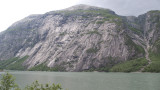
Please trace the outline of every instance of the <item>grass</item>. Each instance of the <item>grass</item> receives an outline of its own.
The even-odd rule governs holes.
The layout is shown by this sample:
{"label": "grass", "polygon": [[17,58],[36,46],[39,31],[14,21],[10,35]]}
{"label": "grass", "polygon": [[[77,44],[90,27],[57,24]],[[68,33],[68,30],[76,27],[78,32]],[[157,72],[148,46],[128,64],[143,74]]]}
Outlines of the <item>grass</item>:
{"label": "grass", "polygon": [[160,11],[158,10],[153,10],[149,11],[149,13],[160,13]]}
{"label": "grass", "polygon": [[160,28],[160,21],[158,22],[157,23],[156,27],[159,28]]}
{"label": "grass", "polygon": [[[153,43],[153,46],[156,47],[158,52],[156,53],[160,53],[159,49],[160,51],[160,39],[159,39],[154,42],[156,43]],[[152,52],[151,56],[153,54]],[[151,53],[151,52],[150,51],[150,53]]]}
{"label": "grass", "polygon": [[[63,14],[68,16],[73,15],[88,15],[86,16],[91,15],[98,16],[99,15],[104,17],[113,18],[118,18],[118,16],[114,14],[111,14],[109,10],[103,9],[99,9],[97,10],[79,10],[67,11],[69,10],[65,11],[67,10],[63,11],[57,11],[57,13]],[[82,17],[86,18],[88,17],[84,16]]]}
{"label": "grass", "polygon": [[150,22],[151,20],[154,25],[156,22],[156,27],[158,31],[160,27],[160,11],[158,10],[155,10],[148,12],[152,14],[151,15]]}
{"label": "grass", "polygon": [[45,66],[45,63],[41,63],[43,64],[40,64],[29,69],[29,71],[46,71],[50,70],[49,66],[48,68],[46,64]]}
{"label": "grass", "polygon": [[156,51],[154,52],[153,53],[150,49],[149,54],[149,58],[150,58],[152,62],[149,66],[144,69],[144,72],[160,72],[160,39],[159,39],[156,41],[155,42],[153,45],[153,47],[156,47]]}
{"label": "grass", "polygon": [[109,71],[114,72],[134,72],[140,70],[140,68],[146,65],[147,65],[147,60],[144,58],[138,58],[140,59],[136,59],[124,62],[118,64],[112,67]]}
{"label": "grass", "polygon": [[63,36],[67,34],[66,32],[63,32],[58,35]]}
{"label": "grass", "polygon": [[59,67],[58,65],[53,67],[49,67],[45,64],[47,63],[43,63],[41,64],[40,64],[29,69],[29,71],[65,71],[65,68],[60,65]]}
{"label": "grass", "polygon": [[139,54],[143,54],[144,56],[145,52],[144,49],[140,46],[134,43],[130,37],[128,36],[126,36],[125,40],[126,38],[125,43],[126,45],[130,47],[128,48],[130,52],[134,50],[133,49],[135,50],[135,56],[134,54],[135,57],[139,55]]}
{"label": "grass", "polygon": [[108,21],[112,23],[114,23],[118,26],[122,26],[123,21],[121,17],[117,15],[113,12],[109,10],[105,9],[99,9],[87,10],[83,10],[79,9],[81,10],[75,10],[69,11],[71,10],[66,10],[56,11],[55,13],[63,15],[66,17],[69,17],[74,16],[74,17],[78,16],[82,16],[82,19],[85,19],[94,17],[99,16],[103,17],[103,19],[99,21],[96,22],[96,24],[102,24],[106,21]]}
{"label": "grass", "polygon": [[100,49],[94,48],[90,48],[85,51],[88,53],[95,53]]}
{"label": "grass", "polygon": [[0,61],[0,69],[4,69],[9,65],[15,61],[18,60],[18,57],[16,57],[6,60]]}
{"label": "grass", "polygon": [[93,35],[91,34],[103,35],[101,34],[96,30],[92,31],[90,31],[85,34],[90,34]]}
{"label": "grass", "polygon": [[160,72],[160,55],[159,54],[151,53],[150,52],[149,58],[150,58],[152,62],[149,66],[144,69],[144,72]]}
{"label": "grass", "polygon": [[103,19],[96,22],[96,24],[102,24],[106,21],[109,21],[113,19],[114,18],[105,18],[107,17],[103,18]]}
{"label": "grass", "polygon": [[138,29],[134,28],[130,26],[128,28],[134,32],[139,35],[142,34],[142,31]]}
{"label": "grass", "polygon": [[13,70],[26,70],[26,67],[22,65],[23,63],[29,56],[25,56],[22,58],[16,57],[6,60],[0,61],[0,69],[4,69]]}
{"label": "grass", "polygon": [[29,56],[24,56],[26,57],[20,58],[13,63],[9,65],[6,69],[13,70],[26,70],[26,67],[22,65],[23,63]]}
{"label": "grass", "polygon": [[100,23],[98,24],[103,23],[106,21],[111,20],[112,21],[117,20],[115,21],[120,20],[121,20],[121,17],[120,17],[112,12],[112,11],[104,9],[97,9],[93,10],[79,10],[67,11],[69,10],[65,11],[67,10],[63,11],[64,10],[60,11],[56,11],[56,13],[61,14],[68,17],[68,16],[72,16],[81,15],[83,19],[84,17],[85,19],[91,17],[96,16],[100,16],[104,17],[103,21],[102,22],[98,22]]}
{"label": "grass", "polygon": [[102,20],[104,21],[97,21],[96,24],[102,24],[106,21]]}

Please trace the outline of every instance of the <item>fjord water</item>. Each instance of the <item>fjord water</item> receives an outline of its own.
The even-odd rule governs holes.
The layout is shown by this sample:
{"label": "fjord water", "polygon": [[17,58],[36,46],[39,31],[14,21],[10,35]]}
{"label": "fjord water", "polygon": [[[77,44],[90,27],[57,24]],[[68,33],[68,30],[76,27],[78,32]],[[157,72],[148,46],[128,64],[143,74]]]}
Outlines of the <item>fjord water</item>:
{"label": "fjord water", "polygon": [[[160,90],[160,73],[113,73],[95,72],[40,72],[22,71],[11,71],[10,73],[16,77],[16,83],[20,85],[20,87],[25,87],[26,85],[30,85],[33,81],[37,80],[41,83],[60,83],[64,89],[73,90]],[[1,72],[0,74],[4,73],[5,72]]]}

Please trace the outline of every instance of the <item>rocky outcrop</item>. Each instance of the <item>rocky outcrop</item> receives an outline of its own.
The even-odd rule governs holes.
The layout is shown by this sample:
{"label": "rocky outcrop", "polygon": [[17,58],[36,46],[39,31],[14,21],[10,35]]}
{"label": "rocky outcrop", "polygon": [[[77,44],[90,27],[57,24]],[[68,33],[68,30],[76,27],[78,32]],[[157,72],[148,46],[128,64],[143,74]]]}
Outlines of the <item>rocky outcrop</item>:
{"label": "rocky outcrop", "polygon": [[[153,43],[157,41],[159,34],[158,29],[156,29],[157,23],[153,23],[154,21],[151,22],[150,20],[153,13],[149,12],[145,14],[138,17],[124,17],[116,15],[113,11],[107,9],[84,5],[80,5],[58,11],[52,11],[42,15],[32,15],[22,20],[17,22],[11,26],[5,31],[0,34],[0,60],[5,60],[14,57],[23,57],[27,55],[30,57],[22,64],[30,68],[36,66],[42,63],[47,63],[45,64],[49,67],[61,66],[67,71],[78,71],[87,70],[91,68],[98,68],[106,66],[112,66],[120,62],[122,62],[136,58],[143,57],[145,56],[145,52],[143,48],[147,47],[146,46],[146,42],[148,43],[147,46],[148,48],[152,47]],[[156,18],[151,20],[157,20]],[[159,15],[158,13],[154,15]],[[146,38],[146,41],[143,39]]]}

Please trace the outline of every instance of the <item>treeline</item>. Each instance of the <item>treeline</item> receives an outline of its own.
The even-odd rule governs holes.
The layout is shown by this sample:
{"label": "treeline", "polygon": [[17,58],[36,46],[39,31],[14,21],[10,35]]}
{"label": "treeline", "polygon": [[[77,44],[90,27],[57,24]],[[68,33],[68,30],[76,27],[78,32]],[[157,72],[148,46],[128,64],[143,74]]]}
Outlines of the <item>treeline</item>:
{"label": "treeline", "polygon": [[[40,64],[33,67],[29,69],[28,70],[26,66],[23,66],[23,62],[29,57],[27,56],[25,56],[21,58],[17,57],[12,58],[7,60],[0,61],[0,70],[19,70],[26,71],[24,70],[33,71],[66,71],[66,69],[62,66],[64,65],[57,65],[53,67],[48,67],[46,62]],[[93,67],[89,68],[91,69],[85,70],[83,71],[90,72],[94,71],[105,72],[134,72],[139,71],[142,67],[147,65],[148,63],[148,61],[144,58],[136,58],[138,59],[128,60],[124,62],[121,62],[117,64],[115,64],[111,62],[109,63],[110,64],[102,67],[97,68]],[[142,72],[158,72],[156,73],[160,72],[160,54],[156,54],[152,52],[149,53],[149,57],[152,61],[152,62],[147,68],[146,66]]]}
{"label": "treeline", "polygon": [[62,88],[60,84],[55,84],[53,83],[52,85],[46,84],[41,84],[37,81],[33,82],[32,84],[27,86],[23,89],[22,89],[15,83],[15,79],[14,78],[11,74],[7,73],[3,74],[5,75],[2,75],[0,82],[0,90],[62,90]]}

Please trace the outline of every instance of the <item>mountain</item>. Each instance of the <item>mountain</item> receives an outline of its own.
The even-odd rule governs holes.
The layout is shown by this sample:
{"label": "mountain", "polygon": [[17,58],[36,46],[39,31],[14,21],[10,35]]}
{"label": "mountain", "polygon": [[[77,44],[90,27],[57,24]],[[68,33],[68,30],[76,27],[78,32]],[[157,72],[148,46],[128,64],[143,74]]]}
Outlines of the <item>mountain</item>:
{"label": "mountain", "polygon": [[48,12],[44,14],[38,15],[31,15],[17,22],[12,25],[5,31],[0,33],[0,69],[33,70],[42,70],[65,71],[91,71],[95,70],[100,71],[140,71],[159,72],[158,67],[160,67],[160,62],[159,58],[160,46],[160,11],[150,11],[144,14],[137,17],[131,16],[121,16],[117,15],[114,11],[108,9],[97,7],[85,5],[81,4],[62,10]]}

